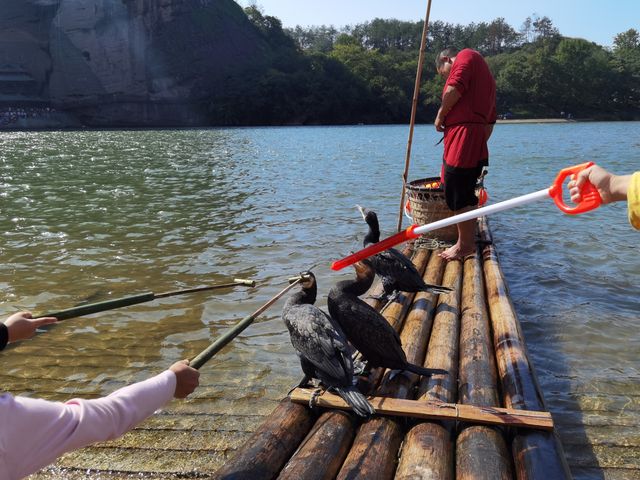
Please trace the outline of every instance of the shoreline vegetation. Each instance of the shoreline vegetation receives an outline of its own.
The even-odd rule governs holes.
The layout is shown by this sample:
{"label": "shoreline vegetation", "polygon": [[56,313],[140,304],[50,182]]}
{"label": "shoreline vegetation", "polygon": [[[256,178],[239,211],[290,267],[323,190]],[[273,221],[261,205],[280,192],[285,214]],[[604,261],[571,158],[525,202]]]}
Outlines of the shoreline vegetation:
{"label": "shoreline vegetation", "polygon": [[[231,19],[242,15],[242,51],[260,51],[260,56],[240,55],[232,60],[225,51],[190,63],[181,61],[170,47],[175,43],[152,43],[154,31],[140,33],[157,50],[146,57],[173,59],[174,68],[168,77],[152,65],[136,63],[137,57],[128,52],[128,39],[105,37],[101,52],[117,39],[131,58],[133,72],[145,72],[144,85],[173,85],[160,93],[128,86],[111,91],[118,83],[97,68],[101,64],[90,55],[75,59],[74,68],[94,72],[89,82],[74,84],[75,90],[55,97],[47,76],[37,77],[21,66],[19,57],[0,83],[0,129],[61,128],[173,128],[208,127],[407,124],[410,115],[423,26],[423,22],[377,19],[361,24],[338,28],[330,26],[283,28],[280,19],[263,13],[256,5],[242,9],[236,4],[222,2],[198,7],[209,14],[201,30],[173,32],[183,42],[219,41],[215,35],[231,24]],[[430,23],[415,121],[420,125],[434,122],[445,81],[436,74],[433,60],[444,47],[477,49],[486,59],[496,79],[499,123],[640,120],[640,32],[632,28],[615,36],[611,49],[583,39],[562,36],[549,17],[528,16],[518,31],[502,18],[462,26],[437,20]],[[225,64],[224,75],[211,75],[210,69]],[[101,24],[108,25],[116,19],[106,16]],[[192,69],[204,63],[205,70]]]}
{"label": "shoreline vegetation", "polygon": [[577,119],[555,118],[527,118],[525,119],[499,119],[495,122],[498,124],[520,124],[543,123],[573,123],[578,122],[595,121],[591,119]]}
{"label": "shoreline vegetation", "polygon": [[[223,125],[181,126],[114,126],[110,127],[98,126],[87,126],[79,125],[76,121],[71,122],[59,121],[49,123],[41,119],[31,122],[27,119],[25,119],[11,125],[0,125],[0,132],[5,131],[9,132],[24,131],[86,131],[117,130],[160,130],[183,129],[214,128],[231,128],[228,126]],[[612,119],[602,120],[587,118],[572,119],[560,118],[520,118],[516,119],[497,119],[495,124],[557,124],[605,121],[607,122],[628,121],[626,120]],[[249,125],[237,126],[240,128],[252,127],[257,128],[264,127],[266,128],[275,126],[286,127],[308,127],[323,126],[318,124],[296,124],[293,123],[284,125]],[[324,125],[327,126],[363,126],[386,125],[403,125],[400,123],[388,124],[368,123],[359,123],[356,124]],[[415,125],[430,125],[432,122],[420,122]]]}

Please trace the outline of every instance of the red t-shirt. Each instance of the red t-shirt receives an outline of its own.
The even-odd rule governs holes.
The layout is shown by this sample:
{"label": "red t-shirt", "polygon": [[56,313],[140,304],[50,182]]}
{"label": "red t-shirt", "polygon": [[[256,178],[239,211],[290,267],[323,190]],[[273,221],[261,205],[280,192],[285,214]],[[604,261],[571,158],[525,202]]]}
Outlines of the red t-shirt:
{"label": "red t-shirt", "polygon": [[445,123],[444,158],[447,165],[459,168],[472,168],[488,163],[488,151],[485,125],[495,123],[497,117],[495,100],[496,94],[495,81],[485,60],[478,52],[470,49],[463,49],[456,56],[445,85],[445,91],[448,85],[454,86],[462,96],[445,117]]}

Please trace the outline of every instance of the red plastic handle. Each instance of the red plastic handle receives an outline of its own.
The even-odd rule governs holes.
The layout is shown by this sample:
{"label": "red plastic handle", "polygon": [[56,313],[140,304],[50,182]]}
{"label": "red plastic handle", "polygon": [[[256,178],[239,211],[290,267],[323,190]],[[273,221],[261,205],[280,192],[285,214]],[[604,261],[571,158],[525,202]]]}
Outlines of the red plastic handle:
{"label": "red plastic handle", "polygon": [[569,207],[564,203],[563,194],[563,184],[567,177],[571,175],[575,175],[589,167],[594,165],[594,161],[585,163],[562,169],[557,176],[549,190],[549,195],[560,210],[567,214],[576,215],[598,208],[603,203],[600,195],[596,188],[588,181],[581,187],[581,201],[574,207]]}
{"label": "red plastic handle", "polygon": [[340,270],[345,267],[367,258],[396,245],[409,240],[421,236],[413,231],[419,226],[415,224],[394,235],[369,246],[351,255],[336,261],[331,264],[331,269],[335,271]]}

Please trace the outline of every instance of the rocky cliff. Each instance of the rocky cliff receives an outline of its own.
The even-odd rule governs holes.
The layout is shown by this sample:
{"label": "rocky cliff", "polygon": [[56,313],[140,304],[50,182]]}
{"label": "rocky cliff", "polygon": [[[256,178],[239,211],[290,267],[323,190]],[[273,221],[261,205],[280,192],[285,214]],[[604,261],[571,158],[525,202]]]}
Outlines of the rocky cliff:
{"label": "rocky cliff", "polygon": [[[0,67],[4,65],[4,71],[16,70],[31,76],[37,86],[37,98],[61,110],[75,113],[86,124],[92,126],[134,125],[139,126],[164,125],[194,125],[206,123],[206,100],[222,91],[240,75],[264,61],[266,47],[259,34],[236,3],[231,0],[4,0],[0,14]],[[0,81],[0,100],[3,93]]]}

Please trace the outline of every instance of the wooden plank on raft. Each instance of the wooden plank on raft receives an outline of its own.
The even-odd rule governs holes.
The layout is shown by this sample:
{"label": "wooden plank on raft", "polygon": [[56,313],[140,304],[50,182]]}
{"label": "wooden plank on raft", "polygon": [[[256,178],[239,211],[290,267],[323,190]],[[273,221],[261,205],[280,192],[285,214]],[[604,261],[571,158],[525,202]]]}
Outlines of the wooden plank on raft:
{"label": "wooden plank on raft", "polygon": [[[383,397],[369,397],[368,400],[375,409],[377,414],[418,418],[423,419],[452,420],[491,425],[496,425],[552,431],[554,426],[550,412],[520,410],[494,407],[481,407],[472,405],[449,403],[441,403]],[[348,404],[340,397],[329,392],[325,392],[315,398],[314,405],[319,407],[349,410]],[[291,401],[295,403],[308,404],[315,390],[304,388],[295,388],[290,395]]]}

